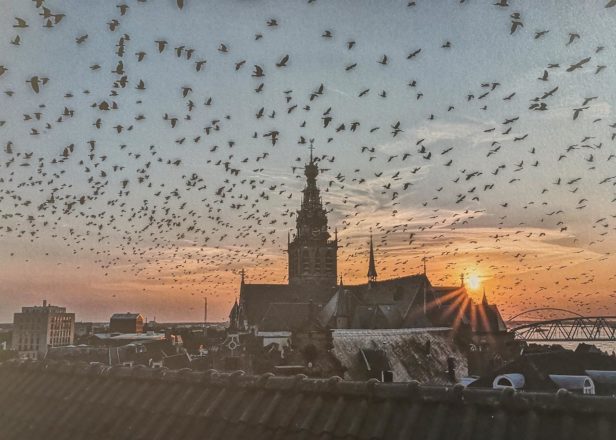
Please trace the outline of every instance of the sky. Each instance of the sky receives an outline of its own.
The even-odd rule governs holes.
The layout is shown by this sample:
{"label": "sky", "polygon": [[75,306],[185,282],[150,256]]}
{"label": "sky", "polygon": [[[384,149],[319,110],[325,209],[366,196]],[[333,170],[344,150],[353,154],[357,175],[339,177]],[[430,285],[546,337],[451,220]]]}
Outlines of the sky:
{"label": "sky", "polygon": [[0,117],[0,322],[9,322],[20,307],[47,300],[75,312],[78,320],[106,321],[113,312],[137,311],[156,321],[201,321],[203,298],[208,297],[208,320],[224,320],[239,293],[239,271],[245,269],[247,282],[286,283],[286,235],[294,227],[310,138],[322,172],[318,179],[332,232],[337,227],[340,242],[338,272],[348,284],[366,282],[369,233],[373,231],[379,279],[421,273],[423,257],[433,285],[458,285],[461,274],[481,281],[470,293],[477,300],[485,292],[507,318],[528,309],[557,306],[586,315],[616,315],[614,232],[616,214],[615,81],[616,8],[605,8],[607,1],[509,1],[506,7],[491,1],[205,1],[185,0],[181,9],[175,0],[103,2],[0,0]]}

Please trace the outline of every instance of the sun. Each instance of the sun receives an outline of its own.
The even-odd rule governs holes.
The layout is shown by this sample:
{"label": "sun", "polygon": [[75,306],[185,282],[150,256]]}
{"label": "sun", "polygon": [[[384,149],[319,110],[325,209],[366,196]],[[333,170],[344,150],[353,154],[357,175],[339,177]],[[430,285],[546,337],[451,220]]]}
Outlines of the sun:
{"label": "sun", "polygon": [[468,280],[469,286],[472,289],[477,289],[480,285],[480,279],[478,275],[474,274],[470,275]]}

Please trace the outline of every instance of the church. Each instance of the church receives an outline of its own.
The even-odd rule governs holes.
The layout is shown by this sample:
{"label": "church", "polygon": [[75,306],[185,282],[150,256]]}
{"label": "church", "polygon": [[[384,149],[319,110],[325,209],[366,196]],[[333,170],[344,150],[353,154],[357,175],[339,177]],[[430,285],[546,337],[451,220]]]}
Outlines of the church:
{"label": "church", "polygon": [[423,273],[385,280],[379,280],[371,237],[365,284],[345,285],[338,280],[337,265],[338,237],[335,231],[333,238],[328,230],[328,221],[317,183],[319,168],[311,153],[309,162],[304,169],[306,180],[300,208],[297,212],[295,234],[288,236],[288,284],[254,284],[247,282],[242,271],[239,299],[230,312],[230,328],[241,332],[266,333],[303,331],[309,328],[319,328],[325,330],[348,329],[395,329],[447,327],[456,331],[463,330],[474,335],[481,334],[486,335],[506,332],[506,326],[496,306],[488,303],[485,293],[481,303],[477,304],[469,297],[462,278],[459,286],[433,286],[427,276],[424,262]]}

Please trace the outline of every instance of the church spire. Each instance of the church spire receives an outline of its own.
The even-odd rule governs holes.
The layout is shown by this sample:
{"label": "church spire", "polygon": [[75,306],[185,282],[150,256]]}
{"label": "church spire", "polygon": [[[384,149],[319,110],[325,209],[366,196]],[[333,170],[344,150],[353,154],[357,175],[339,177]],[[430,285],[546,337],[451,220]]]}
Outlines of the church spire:
{"label": "church spire", "polygon": [[329,239],[329,234],[327,231],[327,222],[326,211],[323,207],[318,186],[316,180],[320,170],[314,160],[313,153],[314,146],[311,139],[310,150],[310,162],[305,165],[304,173],[306,177],[306,185],[303,190],[303,195],[301,207],[297,214],[297,233],[298,237],[308,240],[325,240]]}
{"label": "church spire", "polygon": [[367,275],[370,283],[376,282],[377,276],[377,270],[376,272],[374,253],[373,245],[372,232],[370,235],[370,245],[369,262],[369,266]]}
{"label": "church spire", "polygon": [[484,286],[483,291],[482,304],[484,305],[488,305],[488,301],[485,290],[485,288]]}
{"label": "church spire", "polygon": [[317,183],[319,172],[318,163],[313,154],[314,147],[312,138],[310,144],[310,161],[305,164],[304,174],[306,179],[300,208],[297,212],[296,221],[296,234],[292,239],[288,236],[289,274],[289,282],[294,284],[298,282],[313,282],[324,283],[330,286],[336,285],[337,279],[337,263],[336,259],[337,245],[337,240],[330,240],[330,234],[328,228],[327,212],[323,205]]}

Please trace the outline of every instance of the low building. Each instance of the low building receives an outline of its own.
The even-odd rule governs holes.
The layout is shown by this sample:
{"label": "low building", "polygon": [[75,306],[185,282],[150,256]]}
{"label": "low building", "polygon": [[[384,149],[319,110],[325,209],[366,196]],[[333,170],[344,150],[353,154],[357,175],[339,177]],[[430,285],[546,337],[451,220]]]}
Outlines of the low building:
{"label": "low building", "polygon": [[75,337],[78,338],[88,337],[92,335],[94,331],[93,330],[93,323],[91,322],[76,322],[75,325]]}
{"label": "low building", "polygon": [[112,315],[110,321],[110,326],[109,331],[112,333],[142,333],[144,330],[144,319],[142,315],[138,313],[132,313],[128,312],[126,313],[117,313]]}
{"label": "low building", "polygon": [[92,345],[99,346],[119,346],[144,341],[163,341],[168,339],[173,342],[174,345],[181,345],[181,337],[174,335],[169,335],[169,337],[164,333],[146,332],[148,333],[123,333],[116,332],[112,333],[95,333],[91,339]]}
{"label": "low building", "polygon": [[14,323],[12,339],[12,348],[19,353],[20,358],[39,359],[44,358],[49,348],[73,344],[75,327],[75,314],[66,312],[66,307],[53,306],[44,300],[42,306],[22,307],[22,311],[14,314]]}

